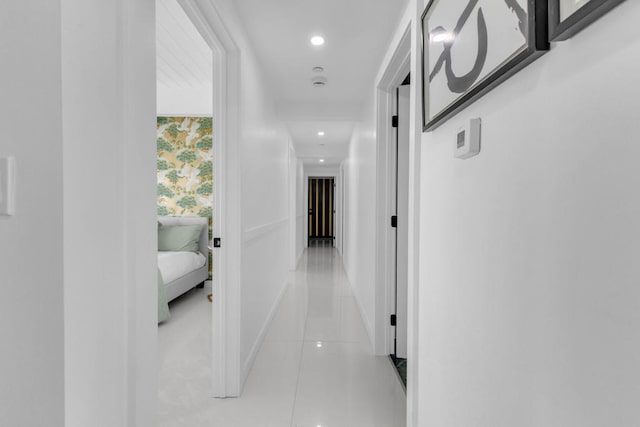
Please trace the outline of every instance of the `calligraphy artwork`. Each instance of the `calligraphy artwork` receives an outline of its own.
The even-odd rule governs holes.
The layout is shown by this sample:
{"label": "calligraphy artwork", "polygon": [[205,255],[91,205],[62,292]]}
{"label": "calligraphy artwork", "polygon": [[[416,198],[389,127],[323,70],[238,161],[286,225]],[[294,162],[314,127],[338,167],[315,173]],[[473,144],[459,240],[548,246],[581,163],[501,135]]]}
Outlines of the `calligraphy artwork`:
{"label": "calligraphy artwork", "polygon": [[568,39],[586,27],[613,8],[623,2],[623,0],[550,0],[549,7],[549,15],[550,41],[560,41]]}
{"label": "calligraphy artwork", "polygon": [[548,49],[546,26],[547,13],[546,0],[430,0],[422,17],[423,45],[423,130],[431,130],[438,126],[473,101],[538,57]]}

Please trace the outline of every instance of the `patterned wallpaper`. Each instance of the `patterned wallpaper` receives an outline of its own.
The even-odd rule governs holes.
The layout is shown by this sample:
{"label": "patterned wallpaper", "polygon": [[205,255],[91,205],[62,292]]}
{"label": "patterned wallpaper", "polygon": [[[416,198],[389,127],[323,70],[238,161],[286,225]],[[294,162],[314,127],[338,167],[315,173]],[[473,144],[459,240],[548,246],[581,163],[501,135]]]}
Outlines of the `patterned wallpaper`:
{"label": "patterned wallpaper", "polygon": [[[212,164],[213,159],[212,140],[212,117],[157,117],[157,180],[158,216],[199,216],[209,218],[209,232],[211,237],[212,202],[211,197],[213,186]],[[211,252],[209,256],[211,262]]]}
{"label": "patterned wallpaper", "polygon": [[165,216],[169,215],[180,216],[198,216],[211,217],[212,174],[212,118],[178,117],[158,117],[157,121],[158,125],[157,151],[158,161],[158,215]]}

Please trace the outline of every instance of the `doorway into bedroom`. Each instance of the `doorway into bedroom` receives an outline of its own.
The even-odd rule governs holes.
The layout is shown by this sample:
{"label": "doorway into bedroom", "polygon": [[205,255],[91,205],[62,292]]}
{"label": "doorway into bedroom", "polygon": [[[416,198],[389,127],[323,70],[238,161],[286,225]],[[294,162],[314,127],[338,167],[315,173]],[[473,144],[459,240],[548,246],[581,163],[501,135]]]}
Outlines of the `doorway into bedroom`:
{"label": "doorway into bedroom", "polygon": [[214,271],[219,274],[219,262],[212,256],[213,232],[220,224],[214,189],[217,154],[213,100],[214,57],[211,49],[177,0],[156,0],[157,104],[157,178],[159,297],[158,356],[159,367],[158,388],[159,409],[158,420],[166,420],[179,396],[174,396],[177,383],[185,383],[204,395],[211,395],[211,389],[212,283]]}

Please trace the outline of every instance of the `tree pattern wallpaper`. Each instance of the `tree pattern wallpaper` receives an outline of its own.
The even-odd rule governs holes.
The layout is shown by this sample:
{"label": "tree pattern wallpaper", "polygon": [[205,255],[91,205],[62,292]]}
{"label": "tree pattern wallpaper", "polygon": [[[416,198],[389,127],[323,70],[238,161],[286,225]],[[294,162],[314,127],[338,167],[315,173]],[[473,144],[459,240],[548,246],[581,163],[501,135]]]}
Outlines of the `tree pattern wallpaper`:
{"label": "tree pattern wallpaper", "polygon": [[[212,117],[157,117],[157,184],[158,216],[199,216],[209,218],[209,233],[211,238],[211,232],[213,177],[212,121]],[[209,255],[211,267],[211,252]]]}

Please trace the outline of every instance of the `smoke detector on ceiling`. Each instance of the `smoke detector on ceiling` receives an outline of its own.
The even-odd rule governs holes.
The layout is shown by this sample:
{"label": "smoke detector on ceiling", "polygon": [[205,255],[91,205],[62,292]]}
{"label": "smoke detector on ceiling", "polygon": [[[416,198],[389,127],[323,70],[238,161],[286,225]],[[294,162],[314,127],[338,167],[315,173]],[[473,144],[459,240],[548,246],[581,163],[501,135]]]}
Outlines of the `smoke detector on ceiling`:
{"label": "smoke detector on ceiling", "polygon": [[325,69],[321,66],[317,66],[312,68],[312,71],[316,73],[322,73],[324,70]]}
{"label": "smoke detector on ceiling", "polygon": [[314,87],[324,87],[327,83],[327,79],[321,76],[317,76],[312,78],[312,83]]}

